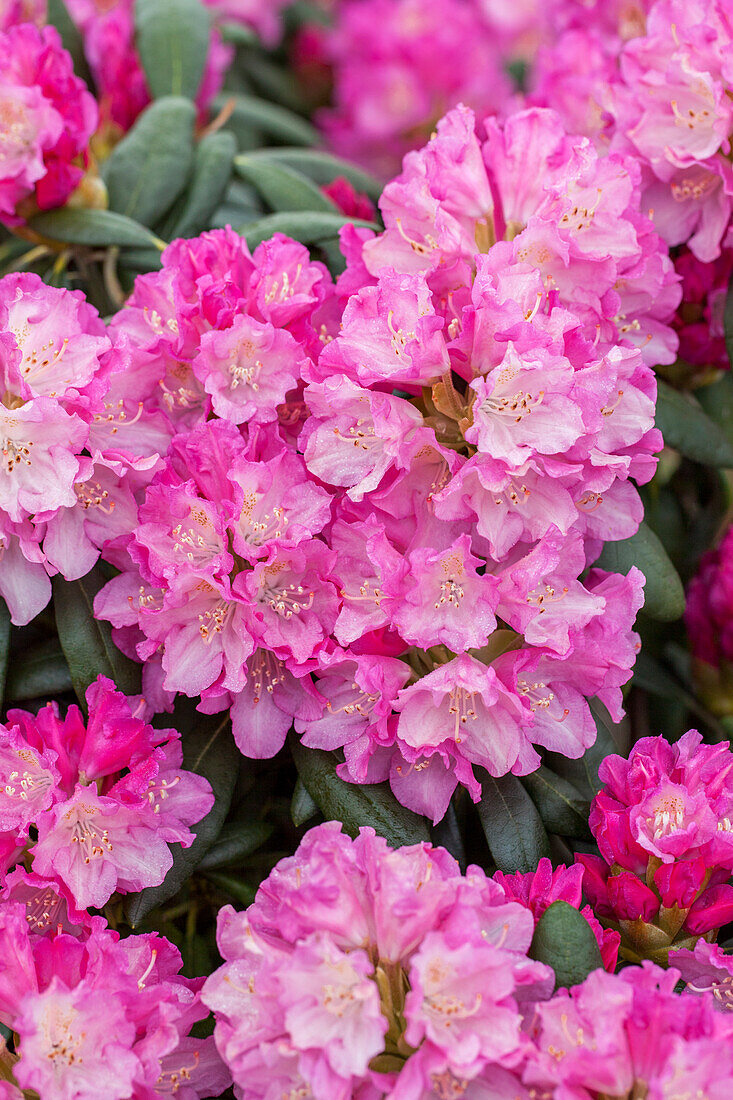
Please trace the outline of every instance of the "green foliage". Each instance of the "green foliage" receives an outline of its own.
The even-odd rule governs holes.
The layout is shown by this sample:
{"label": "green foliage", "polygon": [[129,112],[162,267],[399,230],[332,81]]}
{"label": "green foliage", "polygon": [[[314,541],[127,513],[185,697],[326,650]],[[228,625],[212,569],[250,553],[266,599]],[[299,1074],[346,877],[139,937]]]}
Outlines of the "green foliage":
{"label": "green foliage", "polygon": [[340,780],[336,772],[338,759],[334,753],[303,747],[296,735],[290,735],[289,744],[300,777],[305,787],[326,818],[341,821],[346,832],[355,837],[360,827],[371,826],[394,847],[422,842],[430,840],[426,820],[408,810],[398,803],[387,784],[357,785]]}
{"label": "green foliage", "polygon": [[578,911],[566,902],[561,900],[552,903],[538,921],[529,951],[530,957],[551,967],[555,973],[555,988],[569,988],[581,983],[594,970],[601,968],[603,964],[598,944],[588,922]]}
{"label": "green foliage", "polygon": [[155,99],[170,95],[186,97],[192,101],[196,98],[204,72],[211,28],[210,14],[200,0],[135,0],[135,36],[137,49],[151,95]]}
{"label": "green foliage", "polygon": [[540,858],[550,855],[549,839],[538,810],[519,779],[510,774],[497,779],[478,769],[481,778],[483,794],[478,806],[479,818],[493,859],[498,869],[507,872],[534,870]]}

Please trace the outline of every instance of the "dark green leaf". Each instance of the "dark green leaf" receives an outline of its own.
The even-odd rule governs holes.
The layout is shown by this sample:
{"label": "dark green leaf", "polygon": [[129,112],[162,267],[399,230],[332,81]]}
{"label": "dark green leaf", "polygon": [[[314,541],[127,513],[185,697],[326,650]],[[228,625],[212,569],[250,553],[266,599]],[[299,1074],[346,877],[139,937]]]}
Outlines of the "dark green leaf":
{"label": "dark green leaf", "polygon": [[538,809],[543,822],[548,831],[563,836],[588,840],[591,836],[588,824],[589,803],[577,789],[566,779],[558,775],[542,765],[537,771],[521,778],[522,783]]}
{"label": "dark green leaf", "polygon": [[720,426],[706,414],[699,402],[689,394],[684,394],[674,389],[662,380],[658,379],[656,426],[661,430],[665,443],[687,457],[703,464],[712,466],[733,467],[733,447]]}
{"label": "dark green leaf", "polygon": [[210,870],[205,872],[207,878],[221,890],[242,905],[249,906],[254,900],[256,891],[247,883],[232,874],[216,870]]}
{"label": "dark green leaf", "polygon": [[60,644],[69,668],[73,687],[81,706],[85,708],[85,689],[101,674],[109,677],[121,692],[129,695],[140,693],[141,667],[121,653],[113,643],[109,623],[95,619],[93,611],[94,598],[106,581],[97,565],[90,573],[77,581],[67,581],[58,575],[52,581],[56,622]]}
{"label": "dark green leaf", "polygon": [[199,90],[205,66],[211,30],[210,16],[203,4],[196,0],[135,0],[136,45],[151,95],[155,99],[169,95],[184,96],[193,101]]}
{"label": "dark green leaf", "polygon": [[298,778],[293,793],[291,804],[291,818],[295,826],[299,827],[306,823],[319,813],[318,807],[314,800],[311,796],[300,778]]}
{"label": "dark green leaf", "polygon": [[163,247],[164,243],[139,222],[110,210],[76,209],[67,207],[37,215],[29,222],[29,228],[42,237],[65,243],[91,247],[126,246],[146,248],[152,246]]}
{"label": "dark green leaf", "polygon": [[275,212],[302,211],[324,212],[332,214],[337,213],[335,205],[327,198],[316,184],[305,175],[287,166],[276,163],[264,157],[251,158],[246,154],[240,154],[234,161],[235,169],[242,178],[256,188],[267,204]]}
{"label": "dark green leaf", "polygon": [[209,134],[202,138],[196,147],[191,181],[185,193],[181,195],[170,212],[160,233],[168,240],[195,236],[209,228],[212,216],[223,200],[232,172],[232,162],[237,149],[233,134],[223,131]]}
{"label": "dark green leaf", "polygon": [[145,110],[105,163],[102,173],[109,195],[110,208],[145,225],[153,225],[165,215],[185,187],[193,164],[193,135],[196,113],[193,103],[183,97],[169,96],[157,100]]}
{"label": "dark green leaf", "polygon": [[494,861],[500,870],[507,872],[535,870],[540,858],[550,855],[549,840],[538,811],[529,795],[515,776],[509,774],[497,779],[483,772],[481,776],[483,795],[477,808],[485,836]]}
{"label": "dark green leaf", "polygon": [[6,691],[8,701],[21,702],[31,699],[50,696],[73,689],[68,665],[57,641],[55,639],[16,655],[10,665],[7,678]]}
{"label": "dark green leaf", "polygon": [[634,684],[650,694],[658,697],[671,699],[687,708],[710,727],[720,739],[725,739],[726,733],[717,718],[708,711],[691,692],[686,689],[661,663],[642,650],[638,657],[634,667]]}
{"label": "dark green leaf", "polygon": [[371,826],[394,847],[430,841],[426,820],[408,810],[399,804],[387,784],[365,785],[350,784],[340,779],[336,773],[338,761],[334,753],[303,747],[297,737],[290,735],[289,742],[299,775],[308,791],[326,818],[341,821],[346,832],[355,837],[361,826]]}
{"label": "dark green leaf", "polygon": [[222,35],[223,40],[235,46],[256,47],[260,47],[260,40],[255,31],[244,25],[238,23],[224,22],[219,25],[219,29]]}
{"label": "dark green leaf", "polygon": [[226,127],[233,129],[235,134],[242,125],[268,135],[275,140],[288,145],[309,146],[317,144],[320,136],[313,126],[299,115],[286,109],[255,96],[241,94],[233,96],[223,93],[215,99],[212,109],[214,113],[219,111],[228,104],[231,99],[235,99],[235,106]]}
{"label": "dark green leaf", "polygon": [[[700,387],[695,394],[705,412],[712,419],[720,426],[729,442],[733,442],[733,373],[727,370],[719,380],[714,383]],[[730,354],[733,338],[733,330],[727,336],[727,346]],[[733,313],[731,313],[729,324],[733,325]],[[725,309],[733,309],[733,303]]]}
{"label": "dark green leaf", "polygon": [[626,574],[632,566],[636,566],[646,578],[644,590],[645,599],[644,612],[651,617],[663,621],[670,621],[680,618],[684,611],[685,599],[682,583],[661,542],[643,521],[636,534],[623,541],[606,543],[597,564],[608,571]]}
{"label": "dark green leaf", "polygon": [[555,988],[570,988],[583,982],[591,972],[603,966],[599,947],[590,925],[579,912],[564,900],[553,902],[538,921],[528,954],[532,958],[553,968],[556,977]]}
{"label": "dark green leaf", "polygon": [[240,227],[240,234],[245,237],[250,248],[253,249],[264,240],[268,239],[276,232],[280,232],[307,245],[317,244],[337,237],[340,229],[349,222],[379,231],[379,227],[374,223],[346,217],[337,213],[303,212],[288,214],[282,213],[272,214]]}
{"label": "dark green leaf", "polygon": [[233,740],[228,713],[209,716],[197,713],[191,702],[187,700],[179,703],[171,719],[165,718],[173,727],[182,731],[183,767],[205,777],[211,785],[215,799],[213,807],[203,820],[191,828],[197,837],[188,849],[172,844],[173,864],[161,886],[146,888],[138,894],[128,896],[126,907],[127,918],[133,927],[137,926],[153,909],[167,901],[177,893],[218,838],[230,807],[242,758]]}
{"label": "dark green leaf", "polygon": [[244,859],[258,849],[269,837],[273,831],[272,826],[262,821],[241,822],[233,822],[224,826],[217,838],[198,865],[199,870],[206,870],[220,867]]}
{"label": "dark green leaf", "polygon": [[451,801],[443,819],[430,829],[432,844],[445,848],[455,859],[464,871],[467,864],[466,854],[455,808]]}
{"label": "dark green leaf", "polygon": [[270,149],[253,150],[246,155],[251,159],[266,158],[296,170],[309,177],[317,184],[322,185],[328,184],[338,177],[345,177],[357,191],[364,192],[375,202],[381,195],[383,184],[377,179],[358,167],[329,153],[314,149],[298,147],[278,147]]}
{"label": "dark green leaf", "polygon": [[8,676],[8,669],[10,649],[11,623],[10,614],[4,600],[0,597],[0,713],[3,709],[6,684]]}
{"label": "dark green leaf", "polygon": [[62,44],[71,56],[75,73],[94,91],[94,84],[84,51],[83,39],[79,29],[70,16],[64,0],[47,0],[47,23],[56,27],[62,40]]}
{"label": "dark green leaf", "polygon": [[140,272],[158,271],[162,266],[160,249],[149,249],[135,248],[122,251],[118,258],[118,267]]}

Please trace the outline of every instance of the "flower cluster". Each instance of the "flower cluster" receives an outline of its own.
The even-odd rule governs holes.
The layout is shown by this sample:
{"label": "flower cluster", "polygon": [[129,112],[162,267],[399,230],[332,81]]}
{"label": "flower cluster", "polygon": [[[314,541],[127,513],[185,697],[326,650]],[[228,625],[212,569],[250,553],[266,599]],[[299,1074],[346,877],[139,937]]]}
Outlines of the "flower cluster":
{"label": "flower cluster", "polygon": [[[3,1053],[3,1100],[19,1100],[30,1091],[46,1100],[100,1100],[149,1100],[174,1095],[180,1100],[191,1100],[220,1095],[231,1081],[211,1039],[197,1039],[189,1034],[193,1025],[208,1014],[199,997],[203,979],[187,979],[181,975],[181,956],[173,945],[156,933],[119,938],[99,917],[92,918],[83,937],[58,928],[41,930],[27,919],[25,906],[13,900],[0,906],[0,1021],[15,1034],[16,1054]],[[20,1089],[7,1082],[9,1070]]]}
{"label": "flower cluster", "polygon": [[727,528],[718,547],[706,552],[688,589],[685,613],[685,622],[693,656],[696,685],[714,713],[729,714],[733,709],[733,684],[730,679],[733,672],[733,529]]}
{"label": "flower cluster", "polygon": [[451,107],[462,101],[482,115],[495,115],[507,107],[512,95],[512,82],[503,70],[502,43],[496,28],[474,0],[434,0],[429,5],[414,0],[341,0],[334,7],[334,27],[321,40],[321,59],[331,67],[333,83],[333,106],[320,113],[320,125],[331,147],[340,154],[361,163],[388,179],[399,168],[403,155],[427,139],[437,120]]}
{"label": "flower cluster", "polygon": [[584,888],[598,917],[612,921],[622,932],[622,953],[628,958],[649,957],[665,961],[670,948],[688,948],[701,935],[720,928],[733,918],[733,888],[729,881],[733,867],[733,756],[727,743],[705,746],[699,733],[693,729],[673,745],[661,737],[643,738],[634,746],[628,760],[614,755],[605,758],[598,773],[605,786],[592,803],[590,824],[602,856],[576,856],[585,869]]}
{"label": "flower cluster", "polygon": [[354,782],[389,780],[403,804],[439,820],[458,782],[480,797],[475,764],[495,775],[529,773],[540,764],[534,744],[579,757],[596,736],[586,698],[597,694],[617,719],[638,643],[631,627],[642,598],[643,575],[586,571],[605,542],[634,534],[643,511],[634,485],[651,477],[661,439],[654,426],[655,381],[644,357],[668,361],[677,342],[667,321],[678,297],[668,260],[649,222],[640,215],[633,167],[622,158],[599,160],[587,140],[569,138],[551,111],[521,112],[480,146],[471,113],[463,107],[445,117],[427,148],[406,158],[404,173],[383,194],[384,235],[348,229],[342,236],[348,266],[336,284],[304,247],[278,235],[251,254],[236,233],[218,230],[166,249],[161,272],[143,277],[110,328],[116,367],[106,401],[140,398],[134,419],[139,451],[166,459],[148,483],[131,535],[109,536],[103,553],[121,572],[96,599],[95,612],[113,623],[119,645],[146,664],[146,695],[164,707],[176,691],[200,696],[208,712],[231,707],[235,736],[244,754],[259,757],[277,753],[293,721],[305,745],[345,751],[344,776]]}
{"label": "flower cluster", "polygon": [[[48,602],[51,591],[49,577],[59,572],[70,580],[85,575],[97,560],[102,543],[128,530],[136,512],[131,489],[135,476],[144,481],[159,460],[157,450],[140,454],[133,427],[141,404],[135,397],[126,408],[114,391],[118,372],[124,372],[124,363],[112,357],[107,328],[81,292],[50,287],[34,274],[11,274],[0,280],[0,472],[0,590],[16,624],[27,624]],[[111,486],[120,486],[116,501],[109,501]]]}
{"label": "flower cluster", "polygon": [[552,994],[552,973],[526,956],[535,923],[525,905],[540,911],[559,896],[574,897],[579,875],[543,866],[520,882],[505,875],[490,879],[473,866],[462,876],[450,855],[424,845],[392,851],[368,829],[352,842],[331,822],[308,832],[295,855],[281,862],[261,886],[253,905],[241,915],[226,907],[219,916],[218,941],[225,964],[206,981],[202,1000],[216,1012],[216,1043],[245,1100],[300,1095],[320,1100],[353,1096],[407,1100],[567,1097],[629,1096],[646,1087],[650,1096],[665,1096],[664,1085],[681,1077],[700,1088],[733,1085],[733,1034],[729,1020],[715,1009],[722,997],[674,993],[679,974],[646,963],[615,976],[598,969],[577,987]]}
{"label": "flower cluster", "polygon": [[54,27],[39,28],[32,22],[14,22],[18,14],[11,9],[0,28],[0,222],[11,226],[20,224],[30,213],[62,205],[73,192],[83,175],[88,142],[97,124],[97,105],[82,81],[74,75],[72,60]]}
{"label": "flower cluster", "polygon": [[78,910],[103,907],[115,891],[125,893],[161,883],[173,862],[169,843],[191,844],[195,835],[188,829],[209,811],[214,800],[207,780],[183,769],[180,736],[172,729],[155,729],[147,723],[145,701],[124,696],[102,675],[87,689],[86,698],[90,716],[86,724],[77,706],[71,706],[62,718],[56,704],[49,703],[36,714],[11,709],[0,731],[0,864],[3,874],[22,857],[33,870],[30,878],[20,869],[6,879],[11,898],[30,891],[36,905],[51,895],[62,912],[68,903],[72,922],[81,919]]}
{"label": "flower cluster", "polygon": [[227,906],[219,915],[218,944],[226,963],[207,980],[202,999],[217,1014],[216,1042],[246,1100],[279,1094],[334,1098],[354,1095],[422,1097],[435,1077],[474,1077],[489,1063],[512,1067],[522,1058],[521,1004],[548,996],[552,988],[552,971],[526,958],[535,923],[527,909],[513,901],[476,867],[463,876],[454,860],[443,850],[422,845],[394,850],[367,828],[352,842],[334,821],[309,831],[294,856],[282,861],[260,887],[254,905],[242,915]]}
{"label": "flower cluster", "polygon": [[[680,356],[692,366],[728,366],[720,342],[721,291],[730,272],[729,229],[733,200],[733,183],[729,155],[733,119],[730,56],[733,33],[725,0],[699,0],[691,5],[680,0],[658,0],[638,7],[637,17],[614,28],[605,18],[606,5],[595,5],[590,16],[587,9],[538,54],[532,101],[555,107],[572,127],[594,138],[600,150],[629,152],[639,163],[643,175],[642,208],[648,209],[660,234],[670,246],[686,245],[677,261],[685,292],[677,328],[686,333]],[[706,319],[712,327],[694,323]]]}

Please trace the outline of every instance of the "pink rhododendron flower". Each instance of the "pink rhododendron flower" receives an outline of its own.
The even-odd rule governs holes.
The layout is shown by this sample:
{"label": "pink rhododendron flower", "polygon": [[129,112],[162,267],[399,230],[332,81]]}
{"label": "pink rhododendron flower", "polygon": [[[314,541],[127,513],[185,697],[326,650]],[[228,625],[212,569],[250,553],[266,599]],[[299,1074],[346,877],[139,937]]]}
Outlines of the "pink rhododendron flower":
{"label": "pink rhododendron flower", "polygon": [[730,779],[733,768],[733,756],[727,743],[704,745],[698,731],[688,731],[674,746],[660,738],[642,738],[633,748],[628,760],[612,754],[599,767],[599,777],[606,785],[593,801],[589,821],[603,858],[580,854],[576,859],[585,866],[584,890],[600,917],[617,920],[623,933],[622,950],[664,959],[671,945],[689,946],[676,937],[697,937],[728,922],[733,914],[733,887],[727,884],[733,865],[733,850],[730,839],[733,792]]}
{"label": "pink rhododendron flower", "polygon": [[[587,570],[605,541],[633,535],[643,512],[634,484],[652,476],[660,436],[653,426],[656,385],[639,349],[625,342],[606,308],[611,284],[592,303],[586,291],[593,264],[620,287],[620,271],[647,280],[646,257],[656,255],[660,300],[674,290],[651,227],[638,214],[631,169],[608,176],[589,144],[569,138],[551,112],[527,112],[481,149],[470,112],[460,108],[441,122],[437,137],[405,165],[432,180],[431,217],[448,228],[441,260],[406,248],[420,204],[402,196],[400,180],[388,187],[383,203],[388,229],[380,238],[343,234],[348,271],[336,284],[302,246],[278,234],[251,253],[232,230],[217,230],[165,249],[162,272],[144,276],[109,329],[115,344],[106,376],[124,411],[113,438],[102,417],[92,430],[105,462],[128,465],[114,493],[121,515],[128,484],[139,512],[128,537],[108,527],[105,557],[121,571],[96,597],[96,614],[112,623],[117,644],[145,664],[145,687],[166,708],[177,691],[200,697],[207,712],[231,709],[235,738],[245,754],[266,758],[278,751],[292,722],[306,745],[345,752],[338,772],[353,783],[387,781],[404,804],[439,821],[458,782],[480,797],[474,764],[496,775],[528,773],[541,762],[535,744],[578,758],[596,737],[586,698],[597,694],[617,720],[639,642],[632,630],[644,579]],[[501,227],[525,218],[528,230],[554,233],[562,265],[573,254],[561,296],[514,246],[523,236],[492,244],[487,219]],[[607,184],[611,196],[595,230],[567,228],[564,173]],[[516,194],[523,141],[538,161],[537,177],[551,163],[551,184]],[[506,179],[506,209],[499,213],[494,197],[497,176]],[[613,219],[625,224],[610,258]],[[133,384],[141,396],[133,417]]]}
{"label": "pink rhododendron flower", "polygon": [[175,731],[153,729],[147,722],[144,700],[130,700],[115,690],[112,682],[100,676],[85,693],[90,716],[85,724],[76,706],[71,706],[63,719],[56,704],[49,704],[35,716],[22,710],[9,710],[6,726],[0,727],[0,769],[3,777],[0,828],[17,836],[16,860],[26,847],[31,857],[35,886],[59,891],[59,903],[70,898],[76,910],[103,906],[115,890],[126,892],[161,883],[172,862],[168,843],[190,845],[194,838],[188,826],[201,819],[214,801],[207,781],[181,767],[182,755]]}
{"label": "pink rhododendron flower", "polygon": [[97,105],[81,80],[74,75],[71,56],[63,48],[57,31],[52,26],[40,29],[30,22],[11,23],[6,30],[0,29],[0,119],[0,221],[17,226],[34,208],[47,209],[62,205],[82,178],[87,145],[97,121]]}
{"label": "pink rhododendron flower", "polygon": [[314,1097],[399,1095],[412,1074],[411,1059],[442,1058],[455,1076],[476,1076],[488,1064],[515,1066],[522,1056],[520,1001],[530,986],[536,999],[548,996],[552,979],[549,969],[526,958],[533,927],[531,915],[474,867],[463,877],[450,855],[424,844],[392,851],[372,830],[363,828],[354,842],[333,821],[310,831],[293,857],[282,861],[260,887],[254,905],[242,915],[227,907],[220,912],[218,939],[225,964],[208,979],[202,995],[217,1017],[216,1042],[238,1085],[251,1098],[270,1096],[272,1088],[299,1087]]}
{"label": "pink rhododendron flower", "polygon": [[56,927],[43,936],[34,933],[26,919],[24,906],[9,900],[0,907],[0,945],[4,962],[0,983],[0,1019],[17,1035],[20,1058],[12,1058],[12,1075],[19,1085],[51,1100],[74,1097],[81,1100],[144,1098],[174,1093],[188,1100],[221,1094],[231,1081],[210,1039],[198,1040],[188,1035],[193,1024],[207,1015],[199,994],[201,979],[187,979],[180,974],[182,960],[176,948],[157,933],[122,938],[107,928],[102,918],[92,918],[84,939]]}

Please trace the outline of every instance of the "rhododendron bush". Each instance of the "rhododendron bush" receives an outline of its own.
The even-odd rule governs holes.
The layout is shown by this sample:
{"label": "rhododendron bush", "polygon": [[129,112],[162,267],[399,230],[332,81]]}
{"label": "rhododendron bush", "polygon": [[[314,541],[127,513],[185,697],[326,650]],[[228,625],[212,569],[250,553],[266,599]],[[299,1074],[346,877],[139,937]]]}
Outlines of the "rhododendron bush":
{"label": "rhododendron bush", "polygon": [[733,1089],[733,449],[732,11],[727,0],[421,0],[5,0],[0,3],[0,1098],[35,1100],[296,1100],[672,1100],[728,1097]]}

